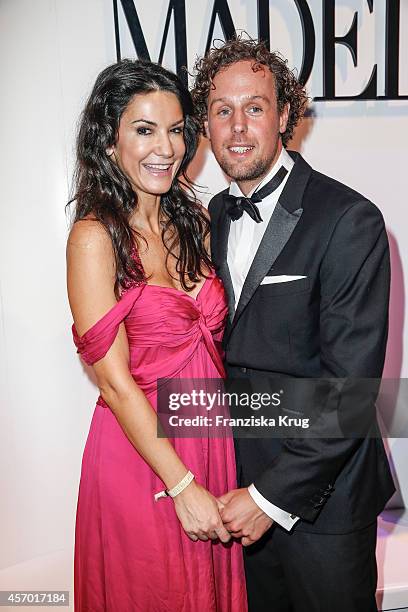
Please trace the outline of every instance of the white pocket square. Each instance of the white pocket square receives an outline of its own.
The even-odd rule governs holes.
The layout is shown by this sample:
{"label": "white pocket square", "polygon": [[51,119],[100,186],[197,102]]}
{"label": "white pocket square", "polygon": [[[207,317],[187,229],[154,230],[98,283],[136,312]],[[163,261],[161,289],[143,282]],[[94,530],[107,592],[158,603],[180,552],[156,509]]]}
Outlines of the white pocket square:
{"label": "white pocket square", "polygon": [[265,285],[275,283],[280,283],[294,281],[302,279],[307,278],[306,276],[298,275],[278,275],[274,276],[267,276],[261,281],[260,285]]}

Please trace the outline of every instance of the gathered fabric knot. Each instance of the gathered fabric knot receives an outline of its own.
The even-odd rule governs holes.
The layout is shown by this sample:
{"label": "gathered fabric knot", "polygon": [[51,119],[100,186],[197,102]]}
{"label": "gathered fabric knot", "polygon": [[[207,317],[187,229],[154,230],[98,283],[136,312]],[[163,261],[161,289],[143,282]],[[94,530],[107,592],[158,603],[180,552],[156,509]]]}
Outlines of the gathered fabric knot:
{"label": "gathered fabric knot", "polygon": [[205,314],[200,310],[198,319],[200,326],[201,326],[205,325],[203,326],[207,327],[207,322]]}

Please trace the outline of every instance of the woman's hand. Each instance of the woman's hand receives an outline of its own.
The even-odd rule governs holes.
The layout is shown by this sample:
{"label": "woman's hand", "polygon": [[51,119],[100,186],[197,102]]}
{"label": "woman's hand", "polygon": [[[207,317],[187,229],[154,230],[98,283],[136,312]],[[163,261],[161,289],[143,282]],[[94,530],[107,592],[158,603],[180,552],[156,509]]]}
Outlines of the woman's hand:
{"label": "woman's hand", "polygon": [[210,539],[214,540],[218,538],[225,543],[229,541],[231,536],[224,526],[221,519],[216,498],[210,494],[207,490],[193,480],[180,494],[173,498],[177,515],[187,535],[194,541],[199,539],[204,541]]}

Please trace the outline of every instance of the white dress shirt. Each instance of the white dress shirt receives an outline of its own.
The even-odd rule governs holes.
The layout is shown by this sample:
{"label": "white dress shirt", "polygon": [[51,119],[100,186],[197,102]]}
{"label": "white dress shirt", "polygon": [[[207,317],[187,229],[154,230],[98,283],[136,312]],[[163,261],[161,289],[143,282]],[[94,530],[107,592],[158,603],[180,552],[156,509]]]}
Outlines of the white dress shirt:
{"label": "white dress shirt", "polygon": [[[240,219],[231,222],[228,243],[228,250],[227,261],[234,290],[235,308],[237,307],[243,286],[247,275],[279,198],[282,192],[294,163],[284,147],[277,161],[269,173],[246,197],[250,197],[254,191],[269,182],[283,165],[289,172],[277,189],[257,204],[263,221],[257,224],[245,211]],[[277,507],[262,496],[252,483],[247,489],[255,502],[270,518],[289,531],[299,518]],[[230,194],[238,197],[245,196],[236,183],[232,182],[229,189]]]}

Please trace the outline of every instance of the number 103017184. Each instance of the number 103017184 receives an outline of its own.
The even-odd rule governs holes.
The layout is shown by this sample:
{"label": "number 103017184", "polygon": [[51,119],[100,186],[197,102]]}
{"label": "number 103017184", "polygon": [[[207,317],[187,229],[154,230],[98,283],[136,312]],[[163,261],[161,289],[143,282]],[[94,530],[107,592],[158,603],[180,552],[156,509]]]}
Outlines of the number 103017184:
{"label": "number 103017184", "polygon": [[0,591],[0,606],[69,606],[69,591]]}

